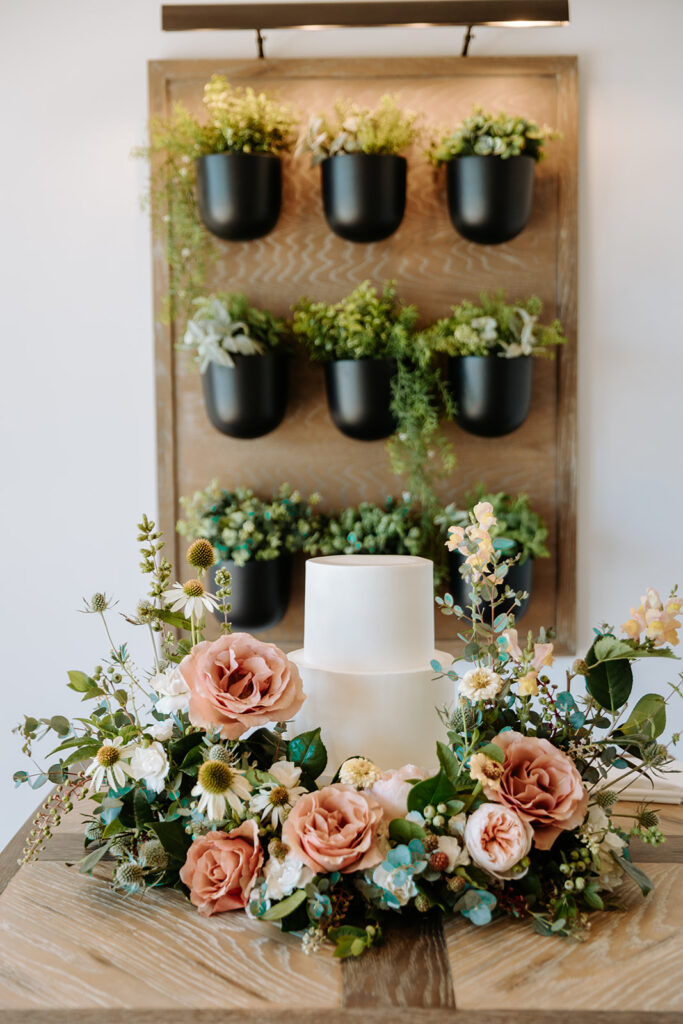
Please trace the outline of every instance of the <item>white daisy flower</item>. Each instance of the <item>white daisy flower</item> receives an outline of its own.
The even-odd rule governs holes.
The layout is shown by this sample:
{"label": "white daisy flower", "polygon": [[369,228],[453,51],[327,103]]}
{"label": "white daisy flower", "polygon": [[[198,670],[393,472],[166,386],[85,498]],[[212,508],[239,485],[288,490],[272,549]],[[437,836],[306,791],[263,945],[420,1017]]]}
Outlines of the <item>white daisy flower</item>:
{"label": "white daisy flower", "polygon": [[200,580],[192,579],[183,584],[176,582],[169,591],[164,592],[163,597],[165,604],[170,607],[172,612],[182,612],[186,618],[194,617],[196,619],[202,618],[205,609],[210,612],[218,607],[218,600],[212,595],[206,591]]}
{"label": "white daisy flower", "polygon": [[207,760],[200,766],[196,785],[192,790],[192,795],[199,797],[197,808],[199,812],[205,814],[210,822],[219,822],[228,817],[228,808],[239,815],[243,809],[243,801],[248,800],[251,793],[251,786],[242,773],[222,761],[216,760]]}
{"label": "white daisy flower", "polygon": [[121,789],[126,783],[127,777],[135,778],[134,772],[124,758],[129,756],[132,752],[132,746],[123,746],[123,738],[118,735],[115,739],[106,741],[99,749],[93,760],[85,770],[85,774],[93,777],[87,792],[89,793],[101,788],[104,782],[112,789]]}
{"label": "white daisy flower", "polygon": [[307,790],[298,784],[302,769],[287,761],[279,761],[272,765],[268,772],[278,781],[266,783],[250,800],[250,810],[260,816],[263,824],[267,824],[270,816],[270,822],[273,828],[277,828],[278,823],[283,823],[293,805]]}
{"label": "white daisy flower", "polygon": [[458,692],[473,702],[495,698],[502,688],[503,684],[501,677],[490,668],[484,667],[477,667],[468,671],[458,683]]}

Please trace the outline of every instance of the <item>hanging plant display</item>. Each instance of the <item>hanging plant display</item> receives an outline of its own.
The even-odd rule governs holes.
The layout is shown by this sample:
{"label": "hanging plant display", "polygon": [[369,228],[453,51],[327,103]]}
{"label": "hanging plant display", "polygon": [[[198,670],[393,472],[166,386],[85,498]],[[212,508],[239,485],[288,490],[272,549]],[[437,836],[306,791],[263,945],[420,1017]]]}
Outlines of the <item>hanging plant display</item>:
{"label": "hanging plant display", "polygon": [[[527,611],[532,591],[534,559],[550,557],[546,542],[548,530],[542,518],[532,510],[527,495],[519,494],[513,497],[504,492],[488,493],[482,484],[477,489],[465,495],[464,508],[451,503],[435,517],[435,524],[439,529],[442,541],[448,536],[449,528],[453,526],[465,529],[471,525],[473,513],[477,522],[494,523],[487,531],[492,542],[492,548],[502,560],[497,572],[500,576],[498,585],[501,610],[508,611],[505,601],[509,593],[509,612],[518,622]],[[472,557],[467,545],[450,545],[447,555],[450,586],[449,590],[455,604],[467,613],[472,604],[472,561],[466,561]]]}
{"label": "hanging plant display", "polygon": [[495,116],[477,108],[454,130],[433,141],[429,155],[436,167],[446,164],[446,178],[449,216],[455,228],[465,239],[482,244],[499,244],[510,240],[520,233],[528,223],[532,208],[535,164],[543,158],[545,141],[558,137],[556,133],[522,117],[510,117],[502,112]]}
{"label": "hanging plant display", "polygon": [[207,538],[222,557],[210,570],[212,586],[218,569],[227,569],[231,575],[231,623],[235,631],[257,631],[271,628],[284,617],[290,601],[291,587],[292,555],[298,552],[315,553],[322,521],[315,508],[319,498],[314,494],[306,501],[285,483],[268,499],[261,499],[249,488],[238,488],[233,491],[221,490],[214,481],[204,490],[180,501],[184,516],[177,524],[178,533],[189,539]]}
{"label": "hanging plant display", "polygon": [[397,230],[403,219],[406,202],[407,161],[402,154],[418,138],[417,115],[400,109],[394,96],[384,95],[374,110],[363,108],[350,101],[338,100],[331,115],[320,114],[313,117],[299,147],[312,153],[312,164],[321,166],[322,193],[325,218],[331,230],[341,237],[354,242],[366,243],[385,239]]}
{"label": "hanging plant display", "polygon": [[556,319],[546,326],[538,322],[544,308],[541,300],[535,296],[509,304],[505,303],[505,293],[499,292],[493,295],[481,292],[478,303],[466,301],[452,308],[452,315],[438,321],[426,332],[430,346],[447,355],[449,383],[456,408],[455,417],[459,425],[468,432],[487,437],[503,436],[517,429],[527,418],[531,404],[534,356],[552,357],[554,347],[566,343],[560,321]]}
{"label": "hanging plant display", "polygon": [[282,342],[288,330],[285,320],[275,317],[267,311],[251,307],[243,293],[219,293],[195,300],[195,313],[189,322],[180,348],[193,354],[201,373],[206,410],[209,418],[216,429],[231,437],[244,438],[260,437],[274,430],[284,418],[288,394],[288,361],[286,353],[282,351]]}

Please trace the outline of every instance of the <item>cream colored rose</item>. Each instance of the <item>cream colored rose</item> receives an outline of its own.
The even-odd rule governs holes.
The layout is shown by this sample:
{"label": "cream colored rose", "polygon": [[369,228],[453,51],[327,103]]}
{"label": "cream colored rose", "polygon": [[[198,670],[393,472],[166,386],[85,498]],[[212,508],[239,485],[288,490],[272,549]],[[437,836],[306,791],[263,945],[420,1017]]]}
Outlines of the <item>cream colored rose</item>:
{"label": "cream colored rose", "polygon": [[472,861],[483,870],[497,878],[504,880],[524,877],[528,868],[515,870],[521,860],[528,854],[532,844],[533,832],[529,824],[510,808],[494,803],[487,803],[482,805],[468,817],[465,832],[465,843]]}

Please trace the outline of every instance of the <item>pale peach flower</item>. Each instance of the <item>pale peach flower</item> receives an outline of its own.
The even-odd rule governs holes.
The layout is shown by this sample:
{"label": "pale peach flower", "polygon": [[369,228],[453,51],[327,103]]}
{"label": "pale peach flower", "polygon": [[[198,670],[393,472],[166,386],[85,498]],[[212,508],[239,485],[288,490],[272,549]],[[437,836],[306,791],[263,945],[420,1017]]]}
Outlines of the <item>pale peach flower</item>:
{"label": "pale peach flower", "polygon": [[493,507],[490,502],[484,501],[475,505],[473,509],[474,516],[479,524],[483,529],[488,530],[498,522],[493,512]]}
{"label": "pale peach flower", "polygon": [[446,544],[449,551],[452,551],[458,548],[464,541],[465,532],[463,528],[459,526],[451,526],[448,530],[449,535]]}
{"label": "pale peach flower", "polygon": [[532,828],[520,815],[510,808],[493,803],[484,803],[468,817],[465,833],[466,846],[472,860],[475,864],[494,877],[504,880],[523,877],[529,868],[514,870],[530,851],[533,835]]}
{"label": "pale peach flower", "polygon": [[294,805],[282,828],[282,840],[296,859],[306,864],[316,873],[353,872],[376,866],[384,856],[378,841],[378,834],[383,821],[383,811],[378,802],[368,794],[347,785],[333,784],[304,795]]}
{"label": "pale peach flower", "polygon": [[506,630],[501,634],[505,640],[507,645],[506,650],[512,660],[518,662],[522,660],[522,652],[518,643],[518,634],[516,629],[512,628]]}
{"label": "pale peach flower", "polygon": [[190,900],[204,916],[245,907],[264,858],[256,822],[251,818],[228,833],[221,831],[210,832],[194,840],[187,853],[186,860],[180,871],[180,880],[190,889]]}
{"label": "pale peach flower", "polygon": [[518,680],[519,683],[518,696],[536,696],[538,693],[538,677],[536,672],[532,670],[528,672]]}
{"label": "pale peach flower", "polygon": [[404,817],[408,813],[407,802],[408,796],[412,787],[412,780],[425,780],[429,774],[425,769],[409,763],[398,769],[391,769],[384,772],[379,777],[367,791],[382,807],[386,821]]}
{"label": "pale peach flower", "polygon": [[651,639],[656,647],[666,645],[677,646],[679,639],[678,634],[681,624],[676,617],[680,612],[683,605],[683,601],[676,597],[670,598],[665,607],[657,591],[652,588],[648,588],[645,595],[641,599],[641,604],[637,609],[631,608],[631,616],[622,626],[622,630],[630,639],[639,640],[641,633],[645,633],[646,638]]}
{"label": "pale peach flower", "polygon": [[468,772],[470,776],[474,781],[478,781],[492,789],[499,788],[504,769],[503,764],[494,760],[483,753],[475,753],[469,760]]}
{"label": "pale peach flower", "polygon": [[534,654],[532,664],[533,668],[538,672],[545,667],[552,667],[554,660],[553,650],[554,646],[552,643],[534,644]]}

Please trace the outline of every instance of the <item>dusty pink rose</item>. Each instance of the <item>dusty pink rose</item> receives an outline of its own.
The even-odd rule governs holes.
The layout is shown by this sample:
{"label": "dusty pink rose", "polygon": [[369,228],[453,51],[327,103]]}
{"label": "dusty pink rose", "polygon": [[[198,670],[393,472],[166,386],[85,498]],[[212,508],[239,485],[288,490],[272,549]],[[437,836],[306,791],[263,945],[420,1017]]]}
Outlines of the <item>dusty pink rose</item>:
{"label": "dusty pink rose", "polygon": [[398,769],[391,769],[383,772],[379,779],[365,791],[370,795],[381,805],[387,823],[394,819],[404,817],[407,813],[407,803],[408,795],[412,786],[407,780],[425,780],[429,774],[423,769],[412,764],[408,764]]}
{"label": "dusty pink rose", "polygon": [[300,709],[305,699],[298,669],[276,645],[260,641],[245,632],[222,636],[214,642],[199,642],[179,665],[180,671],[190,690],[189,715],[192,724],[205,729],[218,729],[223,739],[235,739],[250,728],[292,718]]}
{"label": "dusty pink rose", "polygon": [[532,845],[533,831],[529,823],[509,807],[494,803],[484,803],[468,817],[465,829],[465,844],[473,862],[490,874],[500,879],[519,878],[526,874],[525,870],[514,871],[515,867],[528,853]]}
{"label": "dusty pink rose", "polygon": [[378,829],[383,819],[382,808],[375,799],[349,785],[334,784],[300,797],[285,820],[282,831],[282,840],[290,849],[291,853],[317,873],[341,872],[346,873],[376,866],[383,859],[377,838]]}
{"label": "dusty pink rose", "polygon": [[221,831],[214,831],[195,839],[188,851],[186,861],[180,871],[180,879],[190,890],[190,900],[204,916],[245,907],[252,887],[263,863],[263,851],[260,844],[256,822],[250,819],[228,833]]}
{"label": "dusty pink rose", "polygon": [[588,796],[578,771],[571,759],[547,740],[521,734],[510,730],[500,733],[492,741],[504,750],[505,758],[503,775],[498,789],[483,788],[487,797],[511,808],[531,824],[534,832],[534,844],[538,849],[549,850],[561,831],[578,827],[583,821],[587,810]]}

